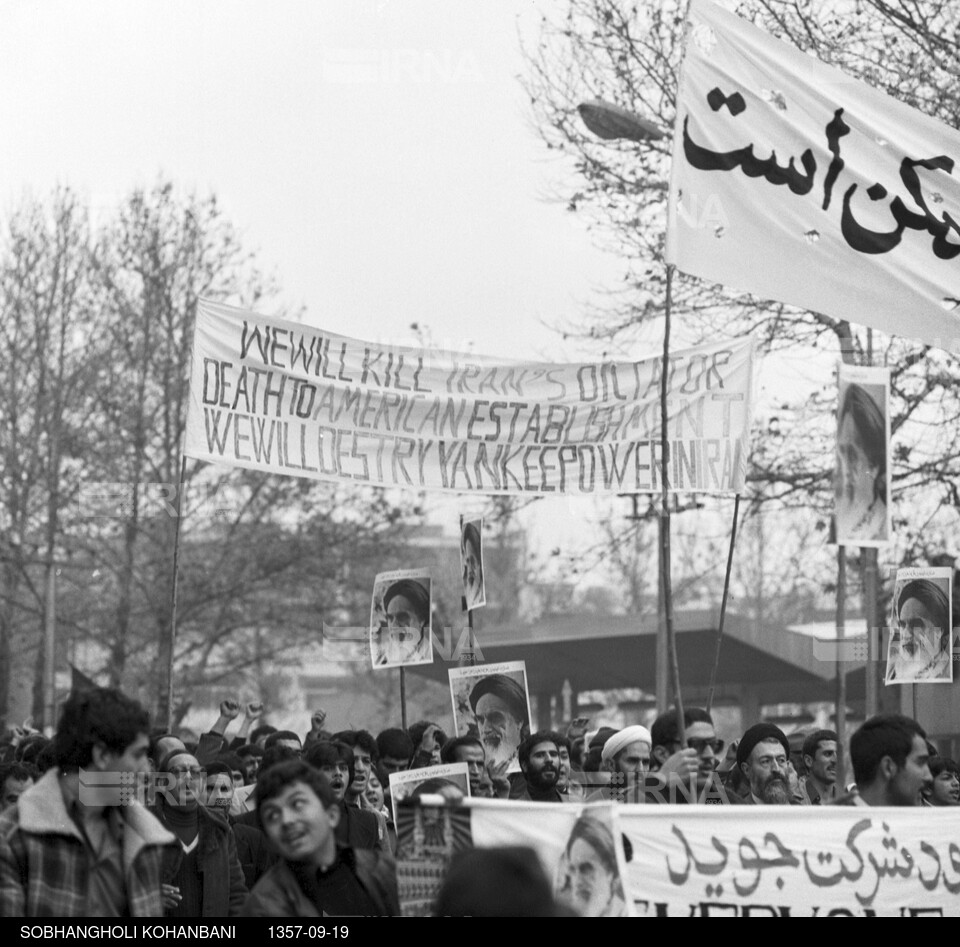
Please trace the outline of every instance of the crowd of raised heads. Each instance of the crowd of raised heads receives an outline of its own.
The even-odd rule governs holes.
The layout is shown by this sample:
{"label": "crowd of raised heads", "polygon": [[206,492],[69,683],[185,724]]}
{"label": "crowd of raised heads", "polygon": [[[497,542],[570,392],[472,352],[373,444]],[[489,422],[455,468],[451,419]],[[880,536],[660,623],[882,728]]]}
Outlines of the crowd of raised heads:
{"label": "crowd of raised heads", "polygon": [[[377,916],[400,914],[396,876],[397,830],[389,777],[403,772],[411,793],[398,805],[469,805],[470,797],[555,804],[606,801],[628,804],[944,807],[960,805],[960,766],[939,753],[917,721],[894,713],[870,717],[851,734],[846,754],[848,781],[838,782],[840,744],[836,732],[818,728],[787,734],[770,722],[755,722],[725,746],[709,713],[697,707],[663,713],[648,726],[593,727],[582,717],[556,730],[531,731],[518,717],[518,747],[510,760],[500,750],[509,731],[510,691],[503,690],[499,717],[476,698],[482,720],[466,734],[451,735],[436,721],[340,730],[319,710],[300,732],[266,725],[260,704],[224,699],[218,720],[195,740],[153,729],[142,705],[116,689],[95,688],[69,695],[52,739],[20,727],[5,732],[0,754],[0,916]],[[586,896],[561,898],[530,849],[509,847],[461,852],[452,861],[433,909],[441,915],[568,916],[592,912]],[[567,845],[597,854],[597,871],[604,871],[605,827],[586,811]],[[134,802],[95,775],[122,773],[139,788]],[[464,785],[428,770],[449,763],[466,764]],[[135,857],[126,857],[131,836],[137,840]]]}

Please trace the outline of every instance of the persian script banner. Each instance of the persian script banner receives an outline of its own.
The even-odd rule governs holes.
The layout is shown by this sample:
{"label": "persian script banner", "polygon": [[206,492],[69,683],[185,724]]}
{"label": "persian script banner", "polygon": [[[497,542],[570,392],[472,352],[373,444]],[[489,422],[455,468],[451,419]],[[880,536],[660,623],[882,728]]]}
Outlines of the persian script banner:
{"label": "persian script banner", "polygon": [[674,138],[666,258],[687,273],[776,300],[960,352],[960,184],[953,171],[960,154],[960,132],[812,58],[706,0],[692,0]]}

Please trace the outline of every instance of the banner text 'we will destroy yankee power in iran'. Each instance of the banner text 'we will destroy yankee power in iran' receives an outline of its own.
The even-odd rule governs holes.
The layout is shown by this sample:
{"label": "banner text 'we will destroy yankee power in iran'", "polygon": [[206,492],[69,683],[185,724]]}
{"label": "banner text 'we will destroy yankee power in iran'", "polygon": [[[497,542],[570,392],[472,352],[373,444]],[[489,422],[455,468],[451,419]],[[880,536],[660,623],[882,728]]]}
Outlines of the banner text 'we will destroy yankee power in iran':
{"label": "banner text 'we will destroy yankee power in iran'", "polygon": [[[202,301],[198,309],[185,453],[198,459],[270,472],[391,487],[461,492],[594,494],[659,491],[661,484],[660,406],[661,364],[659,357],[635,361],[563,364],[498,361],[487,357],[374,344]],[[667,487],[672,490],[724,493],[742,490],[750,418],[754,347],[751,340],[738,340],[675,352],[670,359],[668,422],[671,458]]]}

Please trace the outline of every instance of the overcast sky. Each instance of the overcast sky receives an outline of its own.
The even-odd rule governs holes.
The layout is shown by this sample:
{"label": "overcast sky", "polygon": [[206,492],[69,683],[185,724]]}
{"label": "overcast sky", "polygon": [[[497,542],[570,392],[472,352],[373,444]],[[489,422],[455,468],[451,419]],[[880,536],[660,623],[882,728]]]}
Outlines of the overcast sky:
{"label": "overcast sky", "polygon": [[534,0],[269,0],[162,0],[68,0],[41,2],[0,2],[0,188],[0,212],[9,213],[26,193],[44,197],[57,184],[70,184],[95,207],[113,207],[134,185],[151,185],[163,174],[183,188],[214,194],[261,264],[276,274],[286,303],[319,326],[359,338],[409,341],[409,323],[427,324],[437,344],[517,357],[562,356],[561,339],[542,325],[574,316],[593,291],[616,278],[618,265],[593,247],[582,221],[543,197],[569,169],[549,156],[534,134],[518,77],[524,68],[519,36],[535,37],[540,11]]}

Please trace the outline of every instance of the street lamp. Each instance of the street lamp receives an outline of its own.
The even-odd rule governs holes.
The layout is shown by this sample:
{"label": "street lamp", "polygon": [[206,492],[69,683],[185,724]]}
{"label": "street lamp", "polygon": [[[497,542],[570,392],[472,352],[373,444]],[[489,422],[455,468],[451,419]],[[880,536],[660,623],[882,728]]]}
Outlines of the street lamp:
{"label": "street lamp", "polygon": [[[670,513],[667,480],[670,461],[667,410],[667,399],[670,372],[669,351],[671,294],[673,265],[666,266],[666,283],[663,364],[661,372],[661,504],[659,523],[660,553],[660,599],[662,603],[661,621],[658,625],[655,689],[657,693],[657,710],[660,714],[666,710],[667,676],[667,654],[672,672],[674,697],[677,712],[678,736],[683,746],[684,740],[684,720],[673,618],[670,535]],[[640,142],[660,140],[665,137],[665,132],[652,122],[630,111],[602,100],[592,100],[580,104],[577,109],[588,130],[605,140],[624,139]]]}
{"label": "street lamp", "polygon": [[578,107],[578,111],[586,127],[593,133],[604,140],[627,139],[639,142],[659,140],[665,137],[665,133],[655,124],[627,110],[601,99],[581,103]]}

